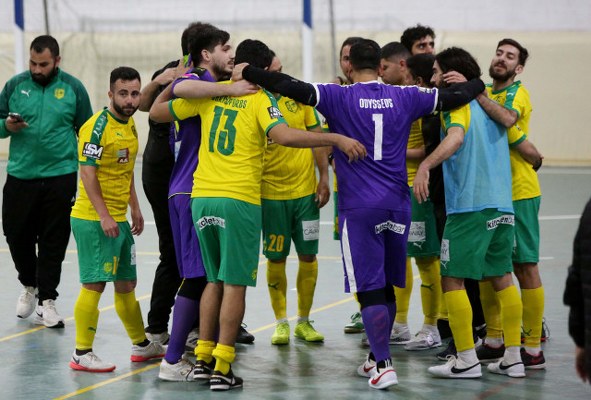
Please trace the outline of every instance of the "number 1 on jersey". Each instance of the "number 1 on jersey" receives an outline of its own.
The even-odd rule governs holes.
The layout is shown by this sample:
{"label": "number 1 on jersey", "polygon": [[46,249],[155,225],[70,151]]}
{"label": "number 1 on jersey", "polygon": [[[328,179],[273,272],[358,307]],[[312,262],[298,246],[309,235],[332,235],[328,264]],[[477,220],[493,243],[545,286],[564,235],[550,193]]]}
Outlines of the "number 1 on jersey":
{"label": "number 1 on jersey", "polygon": [[373,159],[376,161],[382,160],[382,152],[383,130],[383,114],[372,114],[372,119],[374,123],[374,146]]}

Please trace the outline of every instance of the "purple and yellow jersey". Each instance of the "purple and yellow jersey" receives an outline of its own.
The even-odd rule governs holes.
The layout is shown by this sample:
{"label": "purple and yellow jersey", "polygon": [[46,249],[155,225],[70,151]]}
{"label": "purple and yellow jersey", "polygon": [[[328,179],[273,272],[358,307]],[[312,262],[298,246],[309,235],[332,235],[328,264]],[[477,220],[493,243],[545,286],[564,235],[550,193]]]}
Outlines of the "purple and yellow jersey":
{"label": "purple and yellow jersey", "polygon": [[263,89],[255,94],[238,97],[221,96],[205,99],[174,99],[169,102],[169,109],[176,120],[181,120],[197,115],[201,116],[201,128],[202,134],[199,152],[199,164],[195,172],[191,197],[219,197],[236,199],[257,205],[261,203],[261,185],[263,165],[263,157],[267,140],[266,135],[272,127],[285,122],[272,95]]}
{"label": "purple and yellow jersey", "polygon": [[[175,157],[175,163],[171,174],[169,188],[169,197],[179,194],[191,194],[193,183],[193,176],[197,168],[199,145],[201,141],[201,117],[195,116],[171,124],[171,133],[170,138]],[[196,68],[190,73],[184,75],[176,80],[173,84],[173,86],[185,80],[201,80],[211,82],[216,82],[208,71],[200,68]]]}
{"label": "purple and yellow jersey", "polygon": [[[418,119],[412,123],[408,142],[407,149],[415,149],[420,148],[424,146],[424,142],[422,132],[422,120]],[[408,186],[412,187],[417,170],[422,160],[420,159],[407,159],[406,164],[407,168],[408,180]]]}
{"label": "purple and yellow jersey", "polygon": [[[105,108],[91,117],[81,128],[79,132],[78,151],[79,164],[93,166],[97,168],[96,174],[100,185],[103,198],[110,214],[116,222],[125,222],[130,195],[130,188],[138,147],[138,138],[133,118],[130,117],[128,121],[123,121],[118,119]],[[81,179],[80,178],[77,199],[72,209],[71,216],[81,219],[99,221],[100,219],[94,207],[90,201]]]}
{"label": "purple and yellow jersey", "polygon": [[486,89],[489,97],[510,110],[514,110],[518,115],[517,123],[508,130],[510,151],[511,169],[513,181],[512,186],[512,193],[513,201],[537,197],[541,195],[541,191],[537,175],[530,164],[526,161],[523,158],[514,147],[528,137],[529,133],[529,122],[532,110],[532,107],[529,94],[520,81],[516,81],[511,85],[499,91],[493,91],[491,85],[487,85]]}
{"label": "purple and yellow jersey", "polygon": [[[269,139],[265,150],[261,197],[265,199],[276,200],[288,200],[302,198],[316,192],[316,179],[313,153],[311,149],[292,148],[279,145],[274,143]],[[286,97],[279,97],[276,102],[286,122],[290,127],[302,130],[308,130],[320,126],[319,118],[314,108],[304,105]]]}
{"label": "purple and yellow jersey", "polygon": [[340,133],[357,140],[366,147],[368,154],[364,160],[349,163],[346,154],[335,148],[334,153],[339,186],[339,210],[355,208],[375,208],[391,210],[410,210],[410,202],[406,166],[406,151],[410,129],[413,121],[434,111],[438,96],[438,89],[426,89],[415,86],[392,86],[373,81],[343,86],[332,84],[315,84],[318,102],[317,107],[318,111],[327,118],[331,131]]}

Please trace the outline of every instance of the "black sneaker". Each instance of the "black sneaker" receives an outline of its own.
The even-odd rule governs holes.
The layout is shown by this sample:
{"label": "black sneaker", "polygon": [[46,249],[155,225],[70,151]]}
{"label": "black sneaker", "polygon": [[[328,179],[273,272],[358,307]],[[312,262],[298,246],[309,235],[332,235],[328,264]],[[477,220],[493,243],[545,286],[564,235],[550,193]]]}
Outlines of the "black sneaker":
{"label": "black sneaker", "polygon": [[454,358],[457,354],[457,350],[453,338],[449,341],[449,343],[446,349],[436,354],[436,356],[439,360],[446,361],[448,360],[449,356],[454,356]]}
{"label": "black sneaker", "polygon": [[194,379],[200,379],[205,380],[209,379],[215,366],[216,362],[214,358],[210,363],[207,363],[203,360],[197,360],[194,368],[193,373]]}
{"label": "black sneaker", "polygon": [[476,353],[479,360],[483,363],[491,363],[496,362],[503,358],[505,350],[504,344],[497,348],[488,345],[485,343],[476,348]]}
{"label": "black sneaker", "polygon": [[521,352],[521,356],[525,369],[546,369],[545,362],[545,358],[542,350],[536,355],[532,355],[527,352],[523,347],[520,351]]}
{"label": "black sneaker", "polygon": [[448,338],[452,338],[452,333],[451,329],[449,325],[449,321],[445,319],[438,319],[437,322],[437,327],[440,334],[441,339],[443,340]]}
{"label": "black sneaker", "polygon": [[242,324],[240,328],[236,339],[236,343],[247,344],[252,344],[256,338],[246,330],[246,325]]}
{"label": "black sneaker", "polygon": [[209,381],[210,385],[210,389],[214,391],[223,391],[228,390],[234,388],[239,388],[243,386],[243,379],[235,376],[230,368],[229,373],[224,375],[219,371],[214,371],[211,375]]}

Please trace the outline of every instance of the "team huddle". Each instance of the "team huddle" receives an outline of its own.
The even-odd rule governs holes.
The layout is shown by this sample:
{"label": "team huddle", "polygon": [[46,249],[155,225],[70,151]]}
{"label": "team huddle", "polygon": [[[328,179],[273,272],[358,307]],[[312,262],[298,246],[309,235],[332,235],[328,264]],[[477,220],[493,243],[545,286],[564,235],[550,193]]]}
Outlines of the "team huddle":
{"label": "team huddle", "polygon": [[[184,58],[159,70],[142,90],[139,72],[127,66],[111,71],[108,107],[91,116],[89,99],[80,81],[59,69],[59,46],[52,36],[38,36],[31,45],[30,70],[11,78],[0,95],[0,138],[11,137],[7,182],[4,190],[3,227],[23,290],[17,304],[16,316],[23,319],[35,312],[35,322],[53,329],[65,326],[55,307],[61,267],[71,228],[77,245],[81,288],[74,310],[76,341],[69,367],[88,372],[112,372],[115,365],[98,357],[93,348],[99,317],[98,304],[107,282],[114,282],[115,308],[132,343],[131,362],[162,358],[158,378],[169,381],[208,381],[211,391],[243,387],[243,380],[232,372],[236,344],[255,340],[243,327],[246,288],[256,286],[262,231],[268,290],[276,321],[271,345],[288,345],[292,334],[286,311],[287,286],[286,263],[293,241],[298,258],[296,339],[321,343],[325,338],[309,321],[318,274],[319,209],[329,202],[329,167],[334,170],[335,237],[341,242],[345,292],[354,294],[359,307],[344,333],[364,333],[362,342],[370,351],[356,370],[374,389],[385,389],[399,383],[389,345],[403,345],[409,352],[437,348],[449,337],[448,347],[436,356],[446,362],[428,368],[428,373],[441,378],[481,378],[483,363],[491,373],[525,378],[525,370],[546,368],[541,343],[545,295],[538,270],[540,189],[536,173],[543,158],[527,137],[531,106],[528,93],[516,76],[523,71],[529,53],[517,40],[501,39],[488,71],[493,83],[484,85],[477,61],[465,50],[454,46],[434,54],[434,30],[420,25],[405,30],[400,40],[381,47],[373,40],[351,36],[341,46],[340,63],[344,76],[332,83],[306,83],[283,73],[280,57],[261,41],[247,39],[232,49],[228,33],[206,22],[187,26],[180,41]],[[134,292],[137,281],[134,237],[145,228],[133,179],[138,140],[132,115],[138,110],[149,111],[151,131],[144,157],[143,185],[155,215],[162,257],[156,273],[147,328]],[[419,269],[424,322],[419,332],[412,336],[407,321],[413,284],[412,257]],[[43,166],[25,152],[43,151],[41,137],[54,130],[60,148]],[[44,126],[36,108],[45,100],[70,108]],[[18,228],[41,213],[49,214],[33,233]],[[187,348],[194,351],[195,363],[183,356]],[[170,335],[167,320],[175,304]],[[149,153],[164,164],[150,164]],[[42,201],[49,205],[45,211],[34,204]],[[513,272],[519,281],[521,294],[513,282]],[[77,169],[80,177],[74,204]],[[176,261],[166,264],[167,255]]]}

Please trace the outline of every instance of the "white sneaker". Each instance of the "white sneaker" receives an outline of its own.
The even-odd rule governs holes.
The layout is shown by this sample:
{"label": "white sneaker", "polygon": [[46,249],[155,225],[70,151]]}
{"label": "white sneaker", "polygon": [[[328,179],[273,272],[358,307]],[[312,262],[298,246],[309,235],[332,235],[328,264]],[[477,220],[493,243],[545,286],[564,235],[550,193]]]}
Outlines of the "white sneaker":
{"label": "white sneaker", "polygon": [[442,343],[441,338],[438,332],[424,329],[419,331],[411,341],[405,345],[405,350],[414,351],[431,349],[432,348],[440,347]]}
{"label": "white sneaker", "polygon": [[364,363],[357,368],[357,372],[359,376],[370,378],[371,378],[376,367],[376,363],[375,360],[370,359],[369,353]]}
{"label": "white sneaker", "polygon": [[166,350],[164,346],[158,342],[151,342],[146,346],[132,345],[132,352],[130,358],[132,362],[142,362],[147,361],[151,359],[162,358],[165,356]]}
{"label": "white sneaker", "polygon": [[170,364],[164,358],[160,365],[160,369],[158,377],[163,380],[168,381],[195,381],[194,372],[195,365],[186,359],[182,358],[180,361],[175,364]]}
{"label": "white sneaker", "polygon": [[411,340],[411,335],[407,324],[400,324],[394,323],[394,325],[391,332],[389,344],[394,345],[400,345],[409,343]]}
{"label": "white sneaker", "polygon": [[478,378],[482,376],[481,365],[478,361],[473,365],[469,365],[458,358],[454,356],[449,356],[446,364],[430,367],[429,366],[428,371],[435,376],[443,378]]}
{"label": "white sneaker", "polygon": [[497,362],[488,364],[487,369],[491,372],[497,374],[507,375],[514,378],[521,378],[526,376],[525,372],[525,368],[523,362],[518,362],[508,365],[504,364],[504,360],[502,360]]}
{"label": "white sneaker", "polygon": [[34,319],[34,323],[39,325],[43,325],[49,328],[64,328],[64,320],[58,313],[55,306],[55,300],[51,299],[43,300],[41,307],[38,305],[35,312],[36,314]]}
{"label": "white sneaker", "polygon": [[161,333],[155,334],[146,332],[146,338],[152,342],[157,342],[161,344],[162,345],[167,345],[170,339],[170,334],[166,331]]}
{"label": "white sneaker", "polygon": [[89,352],[79,357],[74,351],[71,360],[69,364],[70,368],[81,371],[102,373],[103,372],[110,372],[116,369],[114,364],[102,361],[99,357],[92,352]]}
{"label": "white sneaker", "polygon": [[36,299],[36,288],[29,286],[24,286],[19,297],[17,301],[16,309],[16,313],[17,317],[22,318],[26,318],[32,314],[35,309]]}
{"label": "white sneaker", "polygon": [[185,351],[190,352],[194,352],[199,336],[199,330],[200,329],[196,328],[190,331],[185,344]]}
{"label": "white sneaker", "polygon": [[390,386],[398,384],[397,375],[393,367],[390,359],[379,362],[374,369],[372,375],[368,381],[369,387],[376,389],[385,389]]}

